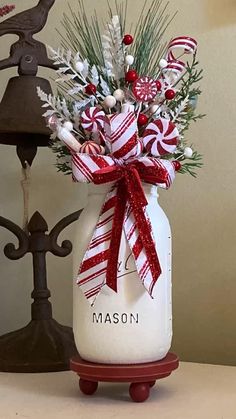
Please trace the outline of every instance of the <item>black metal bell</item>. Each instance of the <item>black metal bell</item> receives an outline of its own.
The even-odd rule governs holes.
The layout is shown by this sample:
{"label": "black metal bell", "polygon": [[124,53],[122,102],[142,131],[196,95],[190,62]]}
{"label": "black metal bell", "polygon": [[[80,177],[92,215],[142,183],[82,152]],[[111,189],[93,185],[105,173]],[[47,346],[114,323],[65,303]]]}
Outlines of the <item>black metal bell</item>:
{"label": "black metal bell", "polygon": [[26,76],[18,76],[10,79],[0,104],[0,144],[14,145],[19,146],[23,144],[29,145],[32,144],[35,146],[48,146],[50,133],[42,116],[43,112],[41,100],[37,97],[37,87],[39,86],[45,93],[51,93],[50,83],[46,79],[28,75]]}

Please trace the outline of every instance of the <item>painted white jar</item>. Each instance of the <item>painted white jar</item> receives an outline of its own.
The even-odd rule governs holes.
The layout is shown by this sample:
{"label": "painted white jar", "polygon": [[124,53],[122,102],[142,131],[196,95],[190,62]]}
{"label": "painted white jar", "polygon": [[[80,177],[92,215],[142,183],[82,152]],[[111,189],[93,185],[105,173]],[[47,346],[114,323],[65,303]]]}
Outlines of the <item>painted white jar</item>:
{"label": "painted white jar", "polygon": [[171,233],[168,219],[158,203],[157,187],[151,185],[143,184],[144,189],[148,202],[147,210],[152,226],[157,252],[162,269],[162,273],[154,287],[153,300],[144,288],[138,276],[130,249],[124,234],[122,232],[118,269],[118,294],[104,286],[92,308],[76,282],[76,278],[82,259],[93,234],[106,194],[110,186],[101,186],[89,185],[88,203],[77,223],[73,255],[74,284],[73,291],[73,327],[76,345],[81,357],[91,362],[123,364],[150,362],[163,359],[171,347],[172,333],[171,273]]}

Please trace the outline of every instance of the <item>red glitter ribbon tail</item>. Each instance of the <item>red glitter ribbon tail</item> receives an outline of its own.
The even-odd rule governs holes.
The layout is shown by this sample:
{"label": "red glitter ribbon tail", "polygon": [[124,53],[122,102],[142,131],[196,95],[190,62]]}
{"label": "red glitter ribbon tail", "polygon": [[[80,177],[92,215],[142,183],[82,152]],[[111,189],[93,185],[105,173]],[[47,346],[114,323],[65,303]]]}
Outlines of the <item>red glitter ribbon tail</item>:
{"label": "red glitter ribbon tail", "polygon": [[110,243],[109,255],[107,267],[106,278],[106,283],[108,287],[117,292],[117,270],[119,254],[121,240],[122,234],[125,211],[127,199],[127,192],[125,182],[122,178],[118,183],[117,190],[117,194],[116,198],[117,200],[113,219],[112,230],[112,235]]}
{"label": "red glitter ribbon tail", "polygon": [[156,250],[154,241],[152,235],[152,230],[150,222],[147,218],[145,214],[145,208],[148,203],[145,196],[138,171],[134,168],[131,169],[126,177],[126,180],[128,192],[128,198],[131,205],[132,209],[139,233],[140,241],[142,242],[142,246],[145,251],[146,255],[149,265],[153,280],[153,287],[161,273],[161,268],[158,256]]}

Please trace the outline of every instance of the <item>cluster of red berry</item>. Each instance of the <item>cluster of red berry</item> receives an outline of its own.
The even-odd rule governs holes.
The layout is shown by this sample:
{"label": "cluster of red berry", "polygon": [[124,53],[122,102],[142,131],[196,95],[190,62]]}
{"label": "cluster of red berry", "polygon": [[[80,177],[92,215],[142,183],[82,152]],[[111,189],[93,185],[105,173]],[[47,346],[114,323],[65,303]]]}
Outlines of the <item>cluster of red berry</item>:
{"label": "cluster of red berry", "polygon": [[[138,73],[133,69],[131,69],[126,72],[125,77],[125,81],[128,83],[133,83],[137,81],[139,77]],[[85,89],[85,93],[89,95],[95,95],[97,90],[97,87],[93,84],[91,83],[87,85]],[[175,90],[171,89],[167,89],[165,93],[165,96],[166,100],[172,100],[175,98],[176,94]],[[134,40],[132,36],[128,34],[126,34],[123,39],[123,44],[127,46],[132,45],[133,41]],[[156,82],[157,90],[161,92],[162,86],[161,82],[158,80]],[[140,122],[139,120],[140,125],[143,125],[147,122],[141,121],[142,116],[140,116]]]}
{"label": "cluster of red berry", "polygon": [[6,5],[2,7],[0,7],[0,17],[2,17],[8,14],[15,9],[15,5]]}
{"label": "cluster of red berry", "polygon": [[[133,83],[140,77],[134,69],[131,69],[126,73],[125,78],[126,82],[131,83]],[[168,100],[172,100],[175,98],[176,92],[172,89],[167,89],[165,93],[165,98]],[[131,35],[127,34],[128,35],[125,35],[123,39],[123,43],[127,46],[132,44],[133,42],[133,38]],[[161,81],[157,80],[156,83],[158,91],[160,91],[162,87]]]}

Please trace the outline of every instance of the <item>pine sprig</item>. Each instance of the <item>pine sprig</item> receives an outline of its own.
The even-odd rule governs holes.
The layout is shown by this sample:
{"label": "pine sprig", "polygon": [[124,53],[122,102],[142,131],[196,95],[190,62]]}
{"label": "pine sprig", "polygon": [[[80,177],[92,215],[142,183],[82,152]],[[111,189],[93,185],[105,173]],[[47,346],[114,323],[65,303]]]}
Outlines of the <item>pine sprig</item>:
{"label": "pine sprig", "polygon": [[[181,168],[178,173],[184,174],[187,173],[194,177],[197,177],[197,173],[196,173],[195,169],[200,168],[203,166],[202,159],[202,155],[195,151],[193,154],[192,158],[189,158],[187,162],[182,163]],[[181,159],[180,160],[181,162]]]}
{"label": "pine sprig", "polygon": [[196,114],[195,109],[196,106],[192,106],[191,101],[197,102],[199,95],[200,97],[201,92],[200,88],[195,86],[203,77],[203,70],[199,68],[199,63],[197,60],[196,54],[194,54],[193,59],[191,64],[187,63],[186,70],[185,74],[181,78],[178,82],[181,85],[176,96],[175,100],[172,101],[169,106],[174,115],[176,111],[182,102],[188,99],[188,103],[186,103],[186,107],[180,115],[181,119],[181,127],[180,131],[182,135],[186,130],[188,130],[191,123],[203,118],[206,115],[202,114]]}
{"label": "pine sprig", "polygon": [[135,58],[135,62],[134,64],[137,71],[140,75],[144,75],[148,74],[156,77],[159,73],[159,69],[157,72],[159,62],[163,55],[166,48],[166,43],[163,43],[163,37],[168,27],[172,21],[175,15],[171,16],[167,13],[168,2],[164,5],[163,0],[153,0],[149,7],[147,0],[145,1],[139,17],[134,35],[136,41],[131,51]]}
{"label": "pine sprig", "polygon": [[62,143],[58,140],[54,140],[51,145],[52,152],[53,151],[56,155],[56,166],[58,170],[58,172],[62,172],[66,175],[70,175],[72,174],[71,161],[71,156],[69,151],[67,147],[61,144]]}
{"label": "pine sprig", "polygon": [[99,25],[97,16],[95,13],[93,17],[89,22],[88,16],[86,12],[83,0],[78,0],[78,7],[76,11],[72,9],[69,4],[70,17],[66,14],[63,15],[62,25],[64,28],[67,36],[64,36],[58,31],[61,37],[66,48],[72,48],[74,52],[80,51],[81,57],[84,59],[88,59],[89,64],[91,65],[95,64],[96,66],[105,65],[104,59]]}

